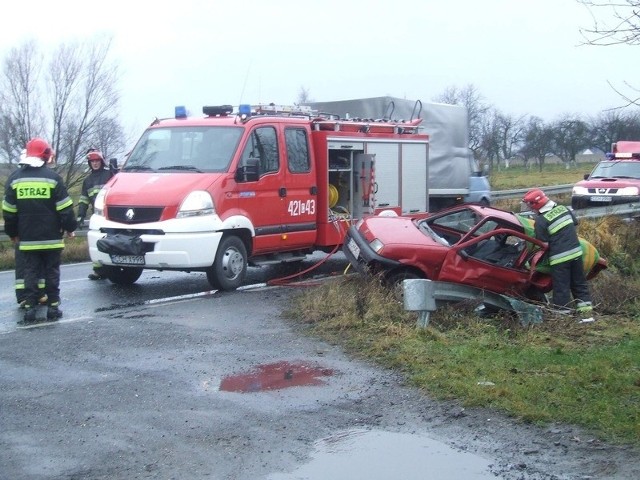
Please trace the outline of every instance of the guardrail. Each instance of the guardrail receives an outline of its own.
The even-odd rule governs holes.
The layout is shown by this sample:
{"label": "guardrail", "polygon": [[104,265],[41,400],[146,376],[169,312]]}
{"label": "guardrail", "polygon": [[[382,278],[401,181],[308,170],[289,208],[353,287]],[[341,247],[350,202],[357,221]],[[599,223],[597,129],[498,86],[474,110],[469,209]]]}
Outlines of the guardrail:
{"label": "guardrail", "polygon": [[[493,200],[497,199],[522,198],[530,189],[529,187],[524,189],[503,190],[499,191],[492,191],[491,194]],[[574,184],[562,184],[553,186],[539,187],[543,191],[548,194],[557,194],[570,193]]]}

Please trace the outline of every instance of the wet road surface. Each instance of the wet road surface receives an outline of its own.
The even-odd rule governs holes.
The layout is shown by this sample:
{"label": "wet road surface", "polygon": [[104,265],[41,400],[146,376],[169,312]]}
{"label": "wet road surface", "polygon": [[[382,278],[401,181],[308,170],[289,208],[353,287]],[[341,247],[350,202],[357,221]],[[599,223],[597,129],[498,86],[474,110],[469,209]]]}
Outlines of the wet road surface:
{"label": "wet road surface", "polygon": [[[634,478],[638,469],[625,471],[610,454],[608,465],[599,461],[594,446],[574,447],[567,440],[576,433],[563,426],[551,433],[513,424],[486,412],[470,413],[454,403],[435,402],[413,389],[403,386],[399,375],[349,358],[337,347],[310,338],[280,316],[295,288],[268,287],[263,284],[274,272],[253,270],[245,288],[235,292],[212,292],[203,274],[146,271],[136,285],[125,287],[86,280],[89,264],[62,267],[63,320],[55,324],[17,330],[15,323],[20,316],[13,296],[13,272],[0,273],[1,298],[4,314],[0,322],[0,479],[121,479],[140,478],[177,479],[416,479],[468,479]],[[343,271],[344,259],[336,258],[325,274]],[[598,476],[613,469],[617,476]]]}

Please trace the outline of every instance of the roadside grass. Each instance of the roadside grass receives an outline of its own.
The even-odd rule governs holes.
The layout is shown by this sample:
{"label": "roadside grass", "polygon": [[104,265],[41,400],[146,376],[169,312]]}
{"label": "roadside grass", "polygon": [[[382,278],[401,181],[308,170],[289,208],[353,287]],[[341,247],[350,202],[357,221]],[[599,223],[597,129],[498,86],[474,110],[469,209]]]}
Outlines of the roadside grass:
{"label": "roadside grass", "polygon": [[343,347],[355,356],[375,361],[382,365],[402,372],[409,383],[440,399],[457,399],[465,406],[478,406],[495,408],[528,423],[566,422],[584,427],[602,440],[640,445],[640,304],[633,303],[640,295],[639,282],[625,282],[633,300],[628,306],[631,316],[599,315],[596,323],[579,325],[573,318],[557,318],[548,310],[541,324],[524,327],[508,315],[482,319],[474,311],[477,305],[469,303],[445,306],[432,313],[427,329],[416,328],[417,313],[404,311],[403,305],[374,278],[348,276],[300,293],[284,315],[292,320],[307,325],[313,334]]}
{"label": "roadside grass", "polygon": [[[90,261],[87,241],[86,237],[76,237],[72,238],[64,238],[65,247],[62,253],[62,263],[73,263]],[[15,268],[15,262],[14,247],[12,243],[8,241],[0,242],[0,270],[11,270]]]}
{"label": "roadside grass", "polygon": [[597,162],[589,163],[584,162],[572,165],[568,167],[562,164],[545,164],[540,172],[538,166],[532,164],[530,170],[521,165],[511,166],[508,168],[494,169],[489,176],[489,180],[492,190],[505,190],[554,185],[575,183],[583,179],[585,173],[589,173],[595,166]]}

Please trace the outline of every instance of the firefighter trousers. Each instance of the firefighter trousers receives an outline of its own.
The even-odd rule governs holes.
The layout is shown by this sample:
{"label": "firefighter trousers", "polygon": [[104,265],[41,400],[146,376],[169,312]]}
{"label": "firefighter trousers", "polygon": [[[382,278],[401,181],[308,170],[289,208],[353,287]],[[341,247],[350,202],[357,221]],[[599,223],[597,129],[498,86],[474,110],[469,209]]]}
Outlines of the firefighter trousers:
{"label": "firefighter trousers", "polygon": [[591,305],[591,296],[583,268],[582,256],[572,260],[556,264],[551,267],[551,272],[553,288],[553,304],[559,307],[571,307],[572,297],[578,305],[583,304],[587,304]]}
{"label": "firefighter trousers", "polygon": [[24,297],[27,306],[36,306],[41,293],[38,283],[42,275],[44,275],[45,285],[45,292],[48,297],[47,305],[58,305],[60,301],[60,292],[59,288],[60,280],[60,272],[61,250],[21,251],[24,268]]}
{"label": "firefighter trousers", "polygon": [[[23,253],[19,248],[17,242],[16,244],[14,254],[15,264],[15,290],[17,303],[20,303],[25,300],[25,290],[24,267]],[[44,272],[39,272],[38,285],[40,291],[39,298],[41,298],[44,293],[45,280],[44,279]]]}

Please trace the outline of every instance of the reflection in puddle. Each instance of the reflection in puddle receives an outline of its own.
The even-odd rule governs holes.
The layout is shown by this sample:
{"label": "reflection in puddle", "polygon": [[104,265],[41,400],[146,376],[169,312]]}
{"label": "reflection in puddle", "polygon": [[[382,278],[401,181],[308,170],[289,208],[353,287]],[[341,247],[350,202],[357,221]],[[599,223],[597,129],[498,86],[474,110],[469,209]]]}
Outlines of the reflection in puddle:
{"label": "reflection in puddle", "polygon": [[497,478],[490,471],[489,462],[476,455],[456,450],[443,443],[422,435],[394,433],[378,430],[355,430],[338,433],[317,442],[310,462],[287,474],[279,473],[268,476],[267,480],[351,480],[363,478],[370,480],[387,480],[391,479],[414,480],[432,479],[437,480],[484,480]]}
{"label": "reflection in puddle", "polygon": [[324,384],[322,377],[333,376],[333,370],[302,363],[279,362],[275,363],[257,366],[254,370],[248,373],[235,375],[226,377],[221,381],[219,390],[233,392],[256,392],[260,391],[281,389],[296,386],[320,385]]}

